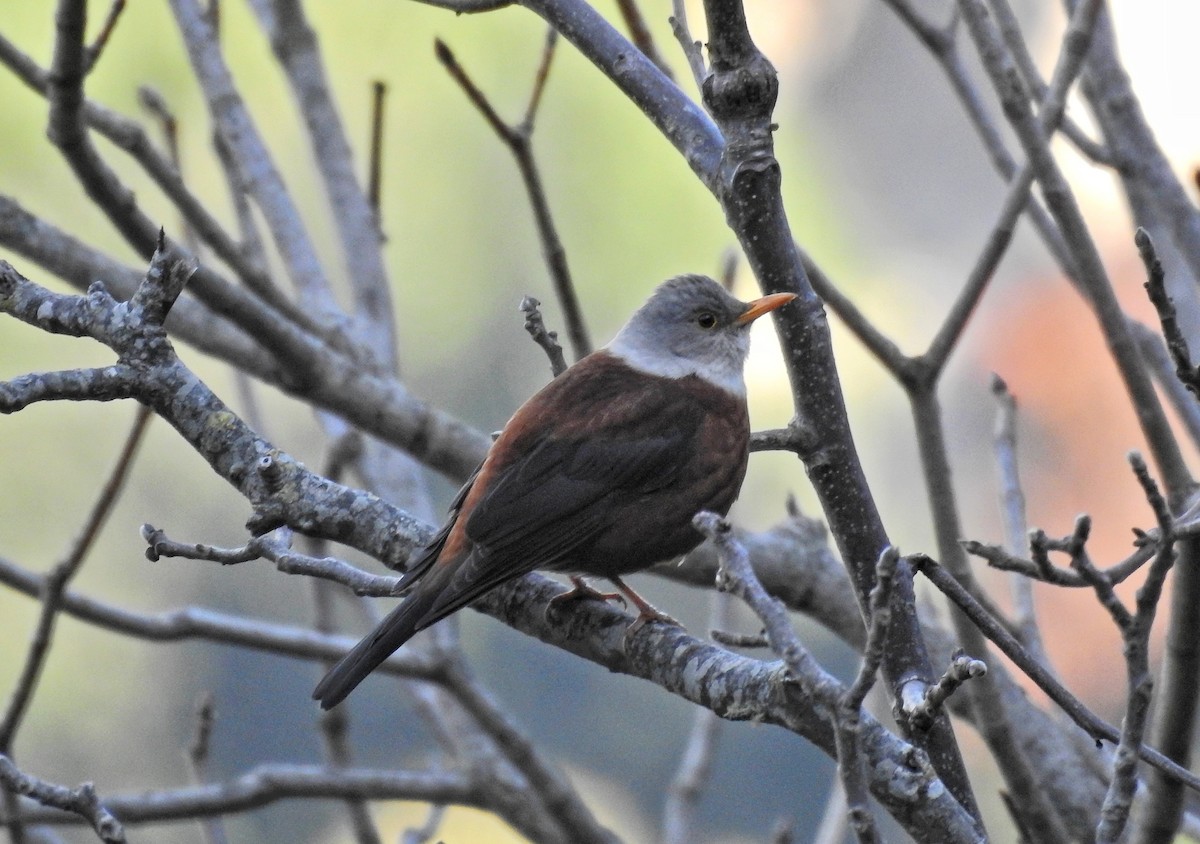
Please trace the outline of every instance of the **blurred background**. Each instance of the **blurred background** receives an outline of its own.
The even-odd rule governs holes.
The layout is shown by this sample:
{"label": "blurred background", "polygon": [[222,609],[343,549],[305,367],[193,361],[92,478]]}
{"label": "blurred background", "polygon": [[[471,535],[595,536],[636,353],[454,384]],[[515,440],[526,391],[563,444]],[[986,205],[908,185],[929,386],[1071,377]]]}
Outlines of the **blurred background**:
{"label": "blurred background", "polygon": [[[520,119],[545,36],[545,24],[521,8],[465,17],[409,2],[348,0],[306,5],[363,174],[373,79],[388,83],[382,212],[405,378],[415,393],[490,432],[550,375],[543,354],[524,333],[517,305],[525,293],[541,298],[549,327],[563,328],[517,170],[503,147],[433,57],[433,39],[443,38],[503,115]],[[883,4],[854,0],[792,4],[747,0],[751,30],[782,76],[776,139],[795,236],[847,295],[908,353],[922,351],[982,248],[1004,197],[1001,184],[933,60]],[[1143,443],[1090,314],[1024,225],[951,364],[942,392],[966,535],[989,543],[1001,540],[991,448],[990,372],[1002,374],[1020,401],[1021,458],[1031,525],[1065,535],[1080,511],[1094,516],[1092,555],[1105,565],[1128,553],[1131,526],[1152,524],[1124,456]],[[183,752],[194,730],[196,700],[211,690],[217,706],[211,775],[231,779],[260,762],[320,760],[311,693],[318,667],[204,643],[143,643],[63,619],[33,708],[15,749],[23,768],[58,783],[94,780],[102,795],[187,783]],[[672,148],[595,69],[564,42],[555,60],[536,129],[535,149],[593,337],[603,343],[659,281],[682,272],[716,273],[733,241],[718,207]],[[573,779],[603,820],[634,842],[654,840],[663,794],[686,740],[692,708],[656,688],[575,660],[475,614],[463,613],[463,635],[475,669]],[[181,560],[146,561],[138,527],[151,522],[178,540],[242,545],[249,507],[162,423],[155,421],[124,497],[75,585],[78,591],[129,609],[156,612],[192,605],[304,626],[312,617],[307,585],[262,563],[225,568]],[[133,421],[132,405],[40,404],[0,421],[0,556],[40,573],[51,567],[71,544]],[[812,835],[828,792],[833,764],[801,740],[774,727],[726,724],[702,815],[705,842],[761,841],[777,818],[794,818],[798,842]],[[211,126],[167,3],[130,3],[86,89],[90,97],[157,130],[137,102],[138,85],[157,88],[179,119],[184,177],[220,219],[233,220],[210,142]],[[890,534],[905,552],[934,549],[904,394],[833,320],[839,364],[859,447]],[[1200,7],[1161,0],[1111,2],[1124,57],[1145,110],[1182,175],[1200,160],[1200,109],[1191,89],[1200,61],[1193,44]],[[143,265],[89,201],[45,136],[46,103],[0,71],[0,193],[132,266]],[[222,4],[225,55],[335,277],[341,270],[335,240],[297,110],[255,18],[240,0]],[[1068,685],[1108,718],[1119,714],[1122,669],[1117,633],[1089,594],[1037,591],[1051,654]],[[1127,310],[1148,317],[1128,213],[1109,175],[1066,153],[1072,178]],[[358,761],[380,766],[420,760],[430,744],[395,684],[371,679],[350,703]],[[781,521],[788,492],[808,514],[820,515],[800,464],[787,454],[756,454],[734,519],[755,529]],[[31,371],[105,364],[112,356],[92,342],[52,336],[0,319],[0,380]],[[348,841],[346,824],[328,805],[293,801],[228,819],[236,841]],[[792,405],[774,337],[763,321],[748,376],[754,427],[786,425]],[[267,439],[317,468],[326,446],[307,408],[262,388]],[[0,696],[7,696],[24,658],[37,602],[0,589]],[[45,68],[51,57],[54,3],[7,3],[0,31]],[[1015,3],[1042,71],[1049,75],[1064,22],[1053,3]],[[641,576],[636,586],[696,632],[705,630],[709,595]],[[500,823],[470,810],[453,810],[442,832],[446,842],[521,840]],[[101,151],[170,232],[180,217],[124,155],[99,140]],[[797,618],[809,647],[843,677],[856,666],[852,653],[818,627]],[[670,4],[653,0],[641,6],[685,90],[695,93],[666,21]],[[241,406],[228,368],[184,347],[183,358],[235,409]],[[424,819],[420,807],[381,803],[375,811],[387,835]],[[133,833],[136,840],[200,841],[197,827],[182,823]],[[1,255],[34,281],[67,289],[31,263],[0,248]],[[455,485],[430,475],[430,492],[440,513]],[[743,267],[734,292],[752,298],[757,286]],[[978,770],[980,799],[995,802],[989,771]],[[950,3],[927,2],[923,14],[947,21]],[[696,37],[703,39],[701,8],[688,6]],[[92,32],[108,10],[92,3]]]}

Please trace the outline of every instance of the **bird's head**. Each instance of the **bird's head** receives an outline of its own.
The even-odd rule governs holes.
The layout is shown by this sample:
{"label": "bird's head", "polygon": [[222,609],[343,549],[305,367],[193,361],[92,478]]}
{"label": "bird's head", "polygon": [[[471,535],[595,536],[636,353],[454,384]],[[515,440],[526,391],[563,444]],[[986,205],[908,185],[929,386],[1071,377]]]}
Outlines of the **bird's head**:
{"label": "bird's head", "polygon": [[743,369],[750,342],[749,327],[755,319],[796,298],[792,293],[773,294],[747,303],[738,300],[711,278],[698,275],[682,275],[664,282],[630,319],[606,348],[634,368],[651,374],[676,378],[694,374],[734,394],[745,395]]}

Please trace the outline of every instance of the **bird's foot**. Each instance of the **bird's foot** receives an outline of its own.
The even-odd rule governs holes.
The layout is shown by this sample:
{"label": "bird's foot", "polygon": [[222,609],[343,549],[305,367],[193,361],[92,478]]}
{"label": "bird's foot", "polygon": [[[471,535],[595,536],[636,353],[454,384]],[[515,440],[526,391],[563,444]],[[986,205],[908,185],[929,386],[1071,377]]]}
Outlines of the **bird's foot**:
{"label": "bird's foot", "polygon": [[556,609],[565,604],[581,600],[597,600],[603,602],[614,600],[619,601],[623,606],[627,606],[626,597],[619,592],[602,592],[589,585],[584,578],[577,576],[571,576],[572,588],[567,591],[555,596],[551,599],[547,608],[548,612]]}
{"label": "bird's foot", "polygon": [[677,620],[656,608],[623,582],[619,577],[611,576],[610,579],[638,610],[639,614],[623,635],[624,642],[628,643],[630,637],[635,634],[647,623],[660,623],[683,628],[682,624]]}
{"label": "bird's foot", "polygon": [[683,628],[682,624],[677,620],[645,602],[645,607],[640,608],[639,614],[622,636],[626,641],[640,630],[646,623],[659,623]]}

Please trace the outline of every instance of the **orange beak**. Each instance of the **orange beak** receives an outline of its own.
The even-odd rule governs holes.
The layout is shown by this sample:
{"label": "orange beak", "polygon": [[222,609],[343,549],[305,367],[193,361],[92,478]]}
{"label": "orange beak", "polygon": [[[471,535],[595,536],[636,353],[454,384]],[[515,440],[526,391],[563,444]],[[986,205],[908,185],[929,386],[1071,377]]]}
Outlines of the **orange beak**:
{"label": "orange beak", "polygon": [[793,293],[778,293],[768,295],[750,302],[746,311],[734,321],[736,325],[745,325],[753,321],[761,316],[786,304],[798,296]]}

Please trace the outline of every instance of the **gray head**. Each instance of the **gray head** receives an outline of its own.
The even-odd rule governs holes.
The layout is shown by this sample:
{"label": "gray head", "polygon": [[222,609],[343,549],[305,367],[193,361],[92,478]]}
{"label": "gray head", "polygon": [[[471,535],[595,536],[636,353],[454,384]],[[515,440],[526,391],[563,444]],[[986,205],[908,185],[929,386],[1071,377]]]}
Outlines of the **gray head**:
{"label": "gray head", "polygon": [[793,294],[775,294],[747,303],[738,300],[711,278],[698,275],[682,275],[662,283],[605,348],[636,369],[660,376],[676,378],[694,374],[736,395],[744,395],[743,366],[749,350],[749,328],[754,319],[796,298]]}

